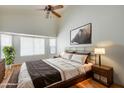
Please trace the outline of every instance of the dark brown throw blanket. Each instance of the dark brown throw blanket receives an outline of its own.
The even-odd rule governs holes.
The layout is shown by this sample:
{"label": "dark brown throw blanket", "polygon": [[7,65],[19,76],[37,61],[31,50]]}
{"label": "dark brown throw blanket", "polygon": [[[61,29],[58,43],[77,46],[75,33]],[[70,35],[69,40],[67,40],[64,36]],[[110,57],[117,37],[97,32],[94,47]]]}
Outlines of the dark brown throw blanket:
{"label": "dark brown throw blanket", "polygon": [[45,87],[53,83],[57,82],[61,80],[61,76],[59,71],[46,63],[41,60],[36,60],[38,61],[34,61],[26,62],[27,68],[33,82],[34,86],[34,87],[38,88]]}

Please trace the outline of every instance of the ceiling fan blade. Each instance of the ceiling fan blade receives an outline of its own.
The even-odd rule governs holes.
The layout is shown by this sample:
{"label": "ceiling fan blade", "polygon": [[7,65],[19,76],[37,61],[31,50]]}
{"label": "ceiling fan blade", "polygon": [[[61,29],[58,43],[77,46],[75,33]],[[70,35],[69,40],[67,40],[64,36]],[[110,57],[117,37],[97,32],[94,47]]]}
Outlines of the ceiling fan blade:
{"label": "ceiling fan blade", "polygon": [[59,9],[65,7],[62,5],[56,5],[58,6],[53,6],[53,10]]}
{"label": "ceiling fan blade", "polygon": [[61,15],[54,11],[51,11],[54,15],[60,18],[61,16]]}

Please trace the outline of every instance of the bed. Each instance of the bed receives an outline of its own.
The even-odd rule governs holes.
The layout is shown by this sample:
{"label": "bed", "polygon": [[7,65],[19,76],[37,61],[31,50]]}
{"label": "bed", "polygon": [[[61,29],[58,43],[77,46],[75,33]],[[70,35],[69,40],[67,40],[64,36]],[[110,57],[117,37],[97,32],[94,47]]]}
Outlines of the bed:
{"label": "bed", "polygon": [[85,79],[91,76],[92,74],[91,70],[92,66],[92,63],[84,63],[83,65],[78,62],[65,58],[60,57],[58,58],[52,58],[41,60],[42,59],[28,62],[24,62],[21,67],[18,79],[18,88],[41,88],[45,87],[49,88],[53,87],[55,88],[68,87],[73,84]]}

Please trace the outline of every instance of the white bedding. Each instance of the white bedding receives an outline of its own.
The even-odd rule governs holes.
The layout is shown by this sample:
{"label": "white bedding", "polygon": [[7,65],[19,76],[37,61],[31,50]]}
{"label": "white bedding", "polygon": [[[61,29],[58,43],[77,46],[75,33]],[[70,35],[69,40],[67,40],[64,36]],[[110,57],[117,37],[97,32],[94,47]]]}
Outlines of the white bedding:
{"label": "white bedding", "polygon": [[[79,63],[65,59],[61,58],[54,58],[56,59],[51,58],[49,59],[42,60],[45,62],[55,68],[59,71],[61,75],[62,81],[67,80],[71,78],[84,73],[84,75],[87,71],[91,70],[92,63],[85,64],[83,65]],[[21,88],[32,88],[34,87],[33,83],[29,74],[25,63],[23,63],[21,67],[21,68],[18,79],[18,86],[16,87]]]}

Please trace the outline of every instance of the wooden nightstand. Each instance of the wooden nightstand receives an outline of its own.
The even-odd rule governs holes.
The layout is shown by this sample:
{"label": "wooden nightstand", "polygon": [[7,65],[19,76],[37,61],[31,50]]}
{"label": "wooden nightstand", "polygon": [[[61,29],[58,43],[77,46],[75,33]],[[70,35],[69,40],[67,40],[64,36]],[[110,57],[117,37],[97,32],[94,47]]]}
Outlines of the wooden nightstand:
{"label": "wooden nightstand", "polygon": [[109,87],[113,82],[113,68],[108,66],[104,66],[94,65],[92,67],[93,75],[93,79]]}

